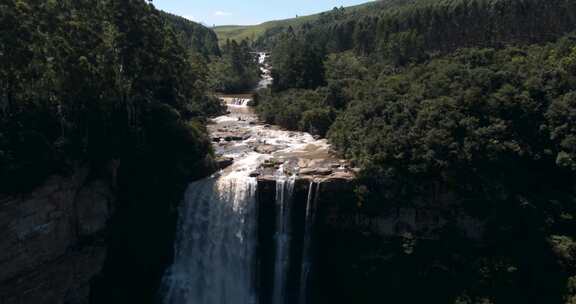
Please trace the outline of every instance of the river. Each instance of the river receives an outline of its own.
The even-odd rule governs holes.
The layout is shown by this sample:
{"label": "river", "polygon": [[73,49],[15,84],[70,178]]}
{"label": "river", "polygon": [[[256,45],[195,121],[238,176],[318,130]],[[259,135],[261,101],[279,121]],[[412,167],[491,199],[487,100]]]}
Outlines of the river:
{"label": "river", "polygon": [[[322,139],[316,139],[308,133],[288,131],[259,122],[250,105],[250,96],[223,96],[222,100],[227,104],[228,114],[213,119],[208,129],[213,139],[215,152],[219,157],[231,160],[231,165],[210,177],[193,183],[188,187],[180,213],[175,250],[174,264],[170,268],[164,278],[164,304],[255,304],[260,302],[257,274],[258,258],[256,253],[258,242],[257,228],[258,220],[256,197],[258,178],[267,175],[276,181],[276,213],[275,250],[272,285],[272,304],[287,304],[287,275],[289,267],[298,267],[301,271],[300,290],[290,292],[300,294],[299,303],[305,303],[310,262],[308,258],[311,236],[304,236],[305,242],[300,265],[291,265],[289,254],[291,243],[291,197],[296,177],[305,174],[313,175],[316,164],[331,162],[333,170],[343,170],[344,166],[339,167],[340,161],[333,157],[328,143]],[[264,77],[259,87],[264,87],[272,83],[265,55],[261,53],[260,61]],[[308,234],[312,227],[313,213],[310,193],[308,197],[305,230]],[[309,191],[313,191],[315,184],[312,175]]]}

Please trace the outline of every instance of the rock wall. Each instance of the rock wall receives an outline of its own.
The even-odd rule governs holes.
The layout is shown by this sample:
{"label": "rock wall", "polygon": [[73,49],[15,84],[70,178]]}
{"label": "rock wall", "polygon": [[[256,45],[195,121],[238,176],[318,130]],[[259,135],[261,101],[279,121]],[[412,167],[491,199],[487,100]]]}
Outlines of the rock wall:
{"label": "rock wall", "polygon": [[[298,295],[301,279],[302,248],[305,223],[306,203],[311,196],[316,207],[314,222],[312,253],[312,278],[308,287],[311,291],[309,303],[352,303],[357,301],[363,290],[375,291],[379,288],[368,284],[377,284],[377,280],[370,276],[382,269],[390,269],[391,257],[398,257],[398,250],[408,252],[412,241],[436,243],[447,229],[455,228],[461,236],[481,245],[484,226],[483,222],[466,214],[456,199],[445,189],[436,185],[430,185],[430,191],[423,197],[417,198],[410,204],[398,206],[384,202],[379,210],[372,210],[360,205],[356,192],[357,185],[354,179],[349,177],[339,178],[332,176],[309,176],[298,178],[295,183],[290,217],[291,229],[290,265],[288,276],[288,302],[298,303]],[[278,207],[275,203],[276,183],[272,176],[260,176],[258,185],[259,235],[259,282],[261,303],[270,303],[274,268],[275,244]],[[311,180],[316,183],[313,193],[309,194]]]}
{"label": "rock wall", "polygon": [[[115,199],[113,174],[108,178],[91,178],[89,170],[79,169],[69,176],[53,176],[42,185],[30,193],[18,196],[0,196],[0,304],[33,304],[88,303],[91,281],[100,272],[106,256],[106,249],[103,232],[113,211],[113,203]],[[116,171],[113,165],[109,172]]]}
{"label": "rock wall", "polygon": [[464,211],[462,206],[448,190],[433,186],[425,197],[416,198],[408,204],[398,205],[383,202],[379,210],[367,210],[358,206],[357,197],[343,194],[344,191],[355,192],[350,186],[344,185],[344,187],[339,186],[331,191],[324,191],[324,196],[321,200],[323,206],[322,211],[321,225],[327,229],[342,232],[354,232],[366,234],[372,234],[379,237],[400,237],[408,235],[427,240],[437,240],[444,229],[449,225],[459,230],[462,235],[470,239],[479,240],[483,237],[484,222],[471,216]]}

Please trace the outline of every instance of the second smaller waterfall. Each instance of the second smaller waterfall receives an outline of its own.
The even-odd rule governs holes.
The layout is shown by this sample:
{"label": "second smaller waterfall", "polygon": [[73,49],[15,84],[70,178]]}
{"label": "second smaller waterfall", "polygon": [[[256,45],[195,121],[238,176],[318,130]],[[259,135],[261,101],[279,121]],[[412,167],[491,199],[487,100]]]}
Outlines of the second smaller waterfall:
{"label": "second smaller waterfall", "polygon": [[306,205],[305,222],[305,227],[303,243],[301,272],[300,277],[299,304],[306,304],[308,300],[308,287],[310,283],[310,276],[312,265],[312,252],[313,230],[314,226],[318,195],[321,184],[311,181],[309,186]]}
{"label": "second smaller waterfall", "polygon": [[276,184],[276,193],[277,219],[276,221],[277,225],[275,237],[276,246],[275,255],[274,275],[273,296],[273,304],[284,304],[287,285],[287,277],[290,264],[290,257],[291,227],[290,223],[291,215],[291,200],[294,188],[295,177],[285,175],[283,165],[278,170]]}

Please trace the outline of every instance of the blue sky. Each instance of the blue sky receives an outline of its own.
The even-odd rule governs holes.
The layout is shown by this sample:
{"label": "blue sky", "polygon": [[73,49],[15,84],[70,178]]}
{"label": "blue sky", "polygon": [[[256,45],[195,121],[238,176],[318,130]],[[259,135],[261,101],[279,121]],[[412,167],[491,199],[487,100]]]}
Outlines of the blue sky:
{"label": "blue sky", "polygon": [[336,6],[349,6],[368,2],[368,0],[153,0],[154,5],[158,8],[210,26],[214,24],[217,25],[243,25],[258,24],[266,21],[282,19],[295,17],[297,15],[307,15],[331,9]]}

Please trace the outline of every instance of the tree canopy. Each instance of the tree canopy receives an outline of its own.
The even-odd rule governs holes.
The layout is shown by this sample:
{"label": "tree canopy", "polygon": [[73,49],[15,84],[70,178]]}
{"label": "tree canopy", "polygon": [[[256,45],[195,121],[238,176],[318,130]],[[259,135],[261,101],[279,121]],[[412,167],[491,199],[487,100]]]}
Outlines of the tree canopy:
{"label": "tree canopy", "polygon": [[[194,162],[204,159],[210,148],[202,124],[188,123],[192,120],[203,121],[205,117],[223,110],[218,101],[207,93],[207,66],[190,56],[189,51],[180,41],[173,28],[165,23],[162,15],[151,5],[139,0],[121,1],[35,1],[7,0],[0,5],[0,191],[22,190],[42,180],[46,175],[78,163],[98,164],[106,161],[152,150],[180,154],[173,159],[187,159]],[[160,129],[182,136],[162,147],[155,135]],[[168,144],[177,145],[179,140],[185,140],[188,153],[171,148]],[[166,119],[161,123],[150,121],[151,116]]]}

